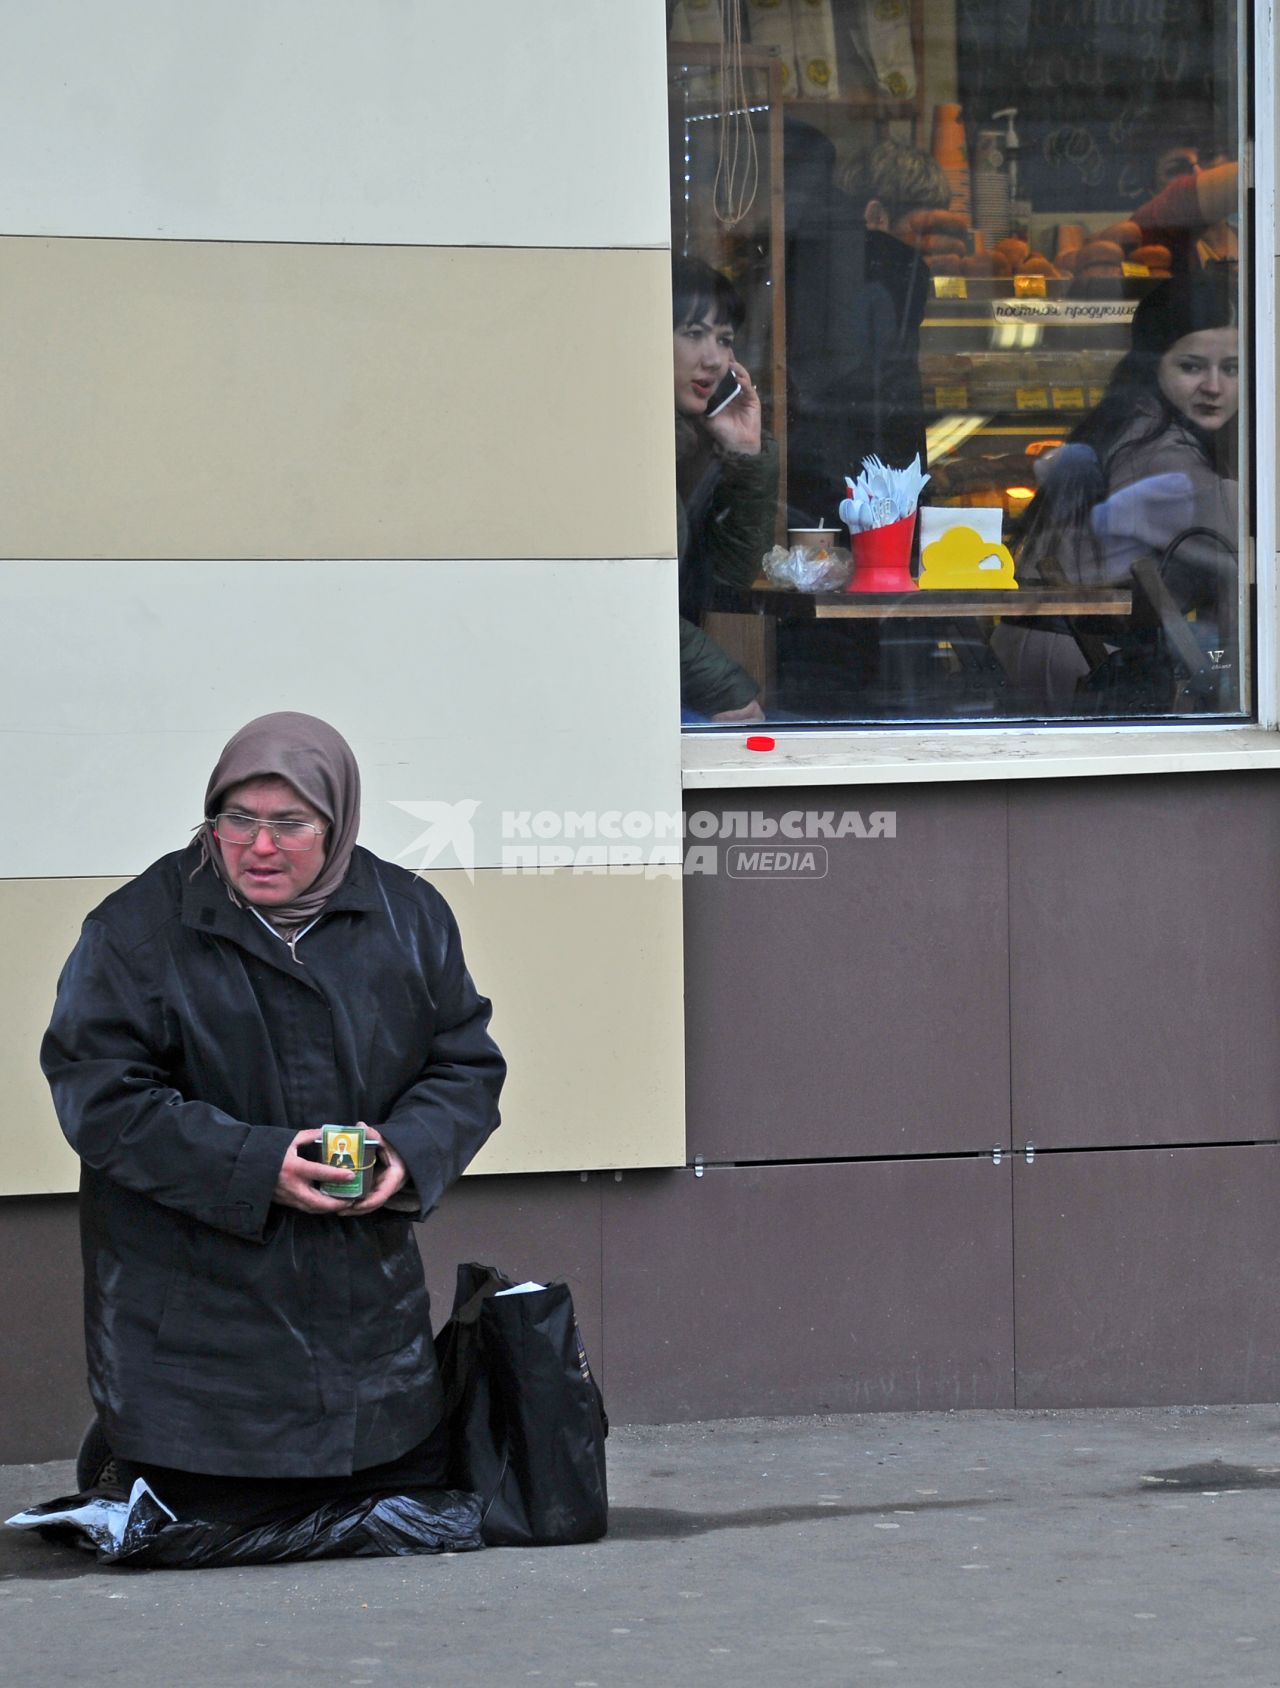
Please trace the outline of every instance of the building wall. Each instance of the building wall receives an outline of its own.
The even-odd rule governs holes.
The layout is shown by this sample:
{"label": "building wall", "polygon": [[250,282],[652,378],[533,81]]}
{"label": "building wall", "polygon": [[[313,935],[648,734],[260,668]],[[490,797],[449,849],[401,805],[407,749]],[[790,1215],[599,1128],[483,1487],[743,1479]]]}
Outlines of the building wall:
{"label": "building wall", "polygon": [[[0,10],[0,148],[20,164],[0,181],[0,459],[0,621],[8,635],[0,677],[0,781],[31,823],[0,836],[0,1195],[63,1192],[75,1184],[34,1059],[58,971],[83,915],[117,884],[189,837],[217,751],[240,723],[271,708],[314,711],[348,734],[365,774],[364,843],[434,873],[457,907],[471,962],[513,1066],[504,1127],[476,1164],[480,1172],[683,1162],[678,844],[669,843],[666,874],[505,875],[503,814],[679,811],[673,495],[670,422],[664,29],[661,10],[617,0],[471,0],[467,7],[405,6],[394,0],[197,0],[176,10],[162,0],[55,0]],[[425,804],[468,805],[463,833],[432,853],[421,811]]]}
{"label": "building wall", "polygon": [[[455,1263],[479,1258],[516,1275],[568,1279],[611,1415],[620,1422],[763,1413],[1274,1400],[1280,1392],[1280,1053],[1273,1033],[1280,1007],[1280,775],[1204,775],[869,788],[856,805],[894,813],[894,837],[833,840],[827,879],[789,884],[702,874],[685,882],[689,1164],[678,1169],[464,1179],[419,1233],[438,1320],[448,1314]],[[67,1453],[89,1413],[80,1374],[74,1201],[51,1198],[0,1205],[1,1330],[27,1371],[5,1425],[0,1458],[33,1459]],[[753,799],[763,815],[834,806],[831,789]]]}
{"label": "building wall", "polygon": [[[0,1460],[65,1456],[84,1422],[73,1160],[60,1144],[34,1059],[58,969],[86,909],[188,831],[219,745],[240,721],[271,707],[314,709],[349,732],[368,780],[366,842],[418,865],[416,801],[474,802],[474,879],[440,856],[431,874],[451,898],[513,1069],[503,1132],[421,1234],[439,1316],[461,1258],[570,1281],[616,1420],[759,1412],[1276,1398],[1276,1338],[1276,790],[1268,773],[787,793],[784,807],[893,809],[894,839],[844,841],[822,886],[793,887],[661,874],[503,874],[503,811],[671,811],[679,806],[672,497],[668,403],[666,136],[661,9],[622,0],[472,0],[456,22],[380,0],[195,0],[177,11],[155,0],[3,8],[0,144],[24,166],[0,180],[0,462],[2,776],[21,823],[0,833],[0,1342],[7,1387]],[[780,807],[757,792],[729,793],[725,809]],[[1273,420],[1275,371],[1265,370],[1259,402]]]}

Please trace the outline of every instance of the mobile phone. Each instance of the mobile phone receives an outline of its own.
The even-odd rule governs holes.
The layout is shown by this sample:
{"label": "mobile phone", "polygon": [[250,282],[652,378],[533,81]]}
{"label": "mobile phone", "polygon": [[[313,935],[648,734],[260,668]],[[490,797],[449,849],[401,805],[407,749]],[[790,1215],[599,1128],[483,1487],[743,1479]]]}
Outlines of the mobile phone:
{"label": "mobile phone", "polygon": [[738,397],[743,389],[731,370],[726,372],[708,400],[705,415],[709,419],[716,416]]}

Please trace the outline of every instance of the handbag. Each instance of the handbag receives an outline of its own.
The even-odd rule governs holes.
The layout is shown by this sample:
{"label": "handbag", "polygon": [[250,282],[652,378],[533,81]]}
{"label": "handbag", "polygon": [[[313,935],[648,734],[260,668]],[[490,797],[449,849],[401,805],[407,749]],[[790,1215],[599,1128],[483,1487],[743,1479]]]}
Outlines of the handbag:
{"label": "handbag", "polygon": [[487,1546],[583,1543],[600,1538],[607,1530],[607,1495],[604,1445],[608,1424],[601,1393],[590,1370],[567,1284],[558,1282],[516,1290],[513,1282],[491,1266],[459,1264],[453,1312],[436,1339],[449,1443],[449,1483],[479,1495],[482,1510],[481,1533]]}

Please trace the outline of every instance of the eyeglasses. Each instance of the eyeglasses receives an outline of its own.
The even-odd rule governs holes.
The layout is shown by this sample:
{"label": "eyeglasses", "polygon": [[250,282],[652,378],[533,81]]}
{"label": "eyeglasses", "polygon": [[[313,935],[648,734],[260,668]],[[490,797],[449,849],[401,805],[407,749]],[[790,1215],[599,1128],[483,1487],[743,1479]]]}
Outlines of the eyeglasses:
{"label": "eyeglasses", "polygon": [[235,812],[223,812],[213,818],[214,834],[222,841],[238,845],[254,844],[263,828],[268,832],[274,845],[284,851],[301,852],[310,848],[324,835],[325,827],[297,820],[268,821]]}

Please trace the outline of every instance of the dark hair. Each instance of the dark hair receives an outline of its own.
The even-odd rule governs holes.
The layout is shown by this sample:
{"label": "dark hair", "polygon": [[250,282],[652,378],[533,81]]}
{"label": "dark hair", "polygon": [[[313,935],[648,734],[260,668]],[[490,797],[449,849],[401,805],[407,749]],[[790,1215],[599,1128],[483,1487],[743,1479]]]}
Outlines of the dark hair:
{"label": "dark hair", "polygon": [[[1040,528],[1086,528],[1089,511],[1104,491],[1115,457],[1145,448],[1175,425],[1182,427],[1217,473],[1223,473],[1230,461],[1234,429],[1221,439],[1200,428],[1166,399],[1159,385],[1159,365],[1166,353],[1184,337],[1204,330],[1239,326],[1237,282],[1233,271],[1217,267],[1179,275],[1160,283],[1141,299],[1132,319],[1130,349],[1115,368],[1099,405],[1070,434],[1065,446],[1089,449],[1063,450],[1060,465],[1052,464],[1045,482],[1018,525],[1020,538],[1027,543]],[[1133,434],[1135,415],[1149,414],[1149,427]]]}
{"label": "dark hair", "polygon": [[686,257],[672,257],[673,327],[678,329],[689,323],[705,319],[713,323],[727,323],[735,330],[741,327],[746,315],[745,303],[734,285],[726,276],[700,260]]}
{"label": "dark hair", "polygon": [[1193,333],[1211,329],[1239,326],[1236,277],[1220,266],[1180,275],[1162,282],[1144,296],[1134,313],[1131,328],[1131,356],[1154,353],[1157,359],[1179,340]]}
{"label": "dark hair", "polygon": [[863,208],[873,199],[880,202],[891,224],[917,209],[940,210],[951,206],[952,189],[942,168],[930,155],[916,148],[887,139],[864,154],[844,172],[841,186]]}

